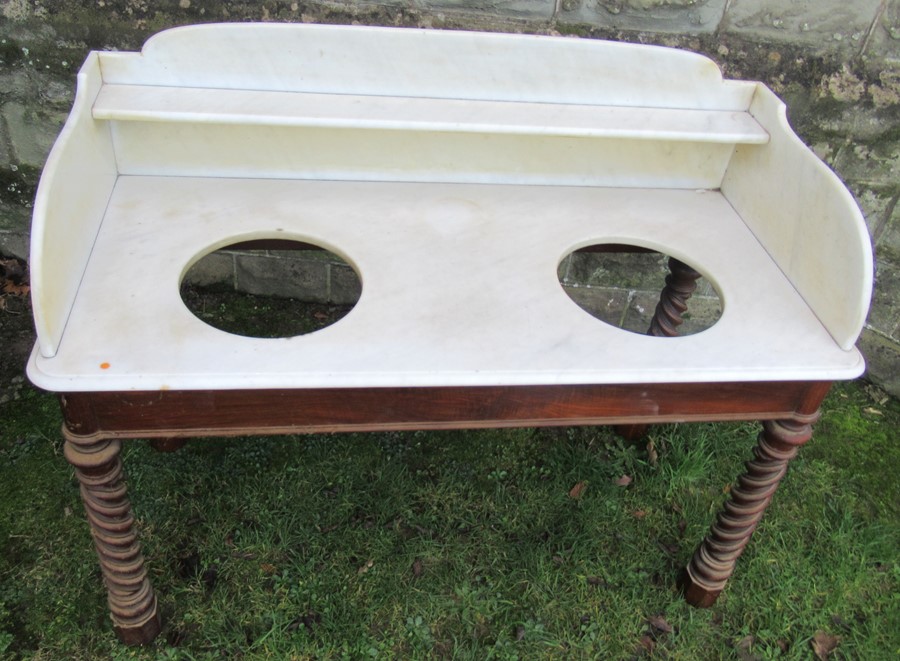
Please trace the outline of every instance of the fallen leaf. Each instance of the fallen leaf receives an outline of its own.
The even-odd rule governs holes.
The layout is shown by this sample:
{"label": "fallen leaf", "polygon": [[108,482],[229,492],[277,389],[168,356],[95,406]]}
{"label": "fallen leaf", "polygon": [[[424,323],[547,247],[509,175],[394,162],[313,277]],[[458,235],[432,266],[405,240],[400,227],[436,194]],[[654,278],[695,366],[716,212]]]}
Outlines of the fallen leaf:
{"label": "fallen leaf", "polygon": [[276,573],[276,567],[269,563],[261,563],[260,567],[263,572],[270,575]]}
{"label": "fallen leaf", "polygon": [[735,651],[737,656],[740,661],[760,661],[759,657],[755,656],[751,651],[752,646],[755,641],[754,635],[747,635],[738,641],[734,646]]}
{"label": "fallen leaf", "polygon": [[677,525],[679,533],[679,536],[684,536],[685,531],[687,526],[687,523],[685,519],[680,519]]}
{"label": "fallen leaf", "polygon": [[0,291],[5,294],[23,297],[28,295],[30,291],[30,285],[17,285],[9,281],[4,283]]}
{"label": "fallen leaf", "polygon": [[367,572],[372,568],[374,564],[374,560],[370,559],[363,565],[358,569],[358,574],[363,574]]}
{"label": "fallen leaf", "polygon": [[603,579],[597,576],[589,576],[586,580],[589,585],[601,587],[609,587],[607,582]]}
{"label": "fallen leaf", "polygon": [[319,311],[314,313],[312,315],[315,319],[320,321],[328,319],[328,315],[324,312]]}
{"label": "fallen leaf", "polygon": [[675,556],[679,553],[680,548],[678,544],[669,543],[665,543],[661,541],[656,542],[660,548],[666,553],[671,556]]}
{"label": "fallen leaf", "polygon": [[663,633],[671,633],[673,630],[672,626],[667,622],[663,616],[659,615],[651,617],[647,620],[653,628]]}
{"label": "fallen leaf", "polygon": [[652,638],[649,634],[642,635],[642,637],[637,648],[636,647],[635,654],[638,656],[645,652],[649,654],[652,654],[654,650],[655,644]]}
{"label": "fallen leaf", "polygon": [[614,481],[615,485],[624,487],[629,485],[634,479],[627,475],[623,475]]}
{"label": "fallen leaf", "polygon": [[837,647],[840,639],[824,631],[820,630],[815,633],[810,643],[817,658],[821,661],[826,661],[832,653]]}
{"label": "fallen leaf", "polygon": [[646,448],[648,460],[651,466],[656,466],[658,462],[658,453],[655,447],[653,440],[652,439],[647,442]]}
{"label": "fallen leaf", "polygon": [[585,489],[587,485],[585,481],[578,481],[572,488],[567,495],[572,499],[577,500],[581,498]]}
{"label": "fallen leaf", "polygon": [[632,514],[635,518],[642,519],[646,516],[646,512],[643,510],[636,510],[632,512]]}
{"label": "fallen leaf", "polygon": [[417,578],[421,576],[423,572],[423,563],[421,558],[415,558],[412,564],[412,572],[414,577]]}
{"label": "fallen leaf", "polygon": [[526,632],[524,626],[520,625],[516,628],[516,641],[521,641],[525,638]]}

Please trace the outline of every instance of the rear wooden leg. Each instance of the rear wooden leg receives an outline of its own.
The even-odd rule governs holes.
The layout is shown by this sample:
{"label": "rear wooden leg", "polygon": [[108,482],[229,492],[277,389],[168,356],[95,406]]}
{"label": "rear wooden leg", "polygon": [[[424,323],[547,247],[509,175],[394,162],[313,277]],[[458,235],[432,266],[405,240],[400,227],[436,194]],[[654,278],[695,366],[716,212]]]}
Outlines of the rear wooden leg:
{"label": "rear wooden leg", "polygon": [[754,458],[746,464],[746,472],[739,477],[715,523],[687,566],[685,582],[685,598],[692,605],[705,608],[713,605],[733,572],[737,561],[762,517],[787,469],[788,462],[795,456],[799,448],[812,437],[811,423],[818,417],[816,413],[805,421],[782,420],[765,422],[754,452]]}
{"label": "rear wooden leg", "polygon": [[688,309],[687,302],[697,287],[696,281],[700,278],[701,274],[673,257],[667,261],[670,273],[666,278],[666,285],[662,292],[647,334],[659,337],[674,337],[678,335],[678,328],[683,322],[682,316]]}
{"label": "rear wooden leg", "polygon": [[155,438],[150,440],[150,445],[153,450],[157,452],[166,453],[174,452],[182,448],[186,444],[187,440],[186,438],[169,437],[165,438]]}
{"label": "rear wooden leg", "polygon": [[108,602],[115,630],[121,641],[128,645],[148,644],[160,633],[160,622],[157,611],[157,601],[146,574],[143,557],[134,527],[134,521],[124,482],[119,440],[105,440],[95,436],[77,436],[64,429],[66,458],[75,468],[82,496],[108,594]]}
{"label": "rear wooden leg", "polygon": [[614,428],[615,432],[623,439],[630,442],[635,442],[640,440],[645,437],[650,428],[650,424],[629,424],[627,425],[615,425]]}
{"label": "rear wooden leg", "polygon": [[[678,335],[678,328],[683,322],[682,316],[688,309],[687,302],[697,287],[696,281],[700,278],[701,274],[677,259],[671,258],[667,261],[670,273],[666,278],[666,285],[662,291],[647,334],[658,337],[674,337]],[[614,427],[617,434],[626,440],[633,442],[645,437],[651,426],[646,424],[633,424],[631,425],[618,425]]]}

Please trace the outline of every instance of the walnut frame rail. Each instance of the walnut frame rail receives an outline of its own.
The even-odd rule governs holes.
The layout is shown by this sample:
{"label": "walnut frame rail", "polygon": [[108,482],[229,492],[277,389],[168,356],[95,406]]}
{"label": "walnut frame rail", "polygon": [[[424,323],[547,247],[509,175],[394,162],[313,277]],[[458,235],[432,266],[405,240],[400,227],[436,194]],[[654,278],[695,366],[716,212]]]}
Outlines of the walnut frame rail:
{"label": "walnut frame rail", "polygon": [[[176,28],[150,38],[141,53],[90,53],[79,75],[75,105],[42,173],[34,208],[31,267],[37,341],[27,369],[34,384],[61,394],[66,458],[75,468],[108,593],[114,628],[126,644],[146,644],[160,632],[157,604],[137,538],[119,455],[122,440],[148,437],[157,449],[175,450],[186,438],[235,434],[613,424],[625,438],[639,437],[650,424],[673,421],[761,420],[763,424],[752,459],[686,570],[685,597],[697,607],[714,604],[798,448],[807,441],[831,382],[860,376],[865,364],[856,347],[873,289],[871,244],[862,215],[843,183],[792,133],[783,103],[760,83],[724,80],[715,64],[702,56],[672,49],[578,39],[340,26],[225,24]],[[328,248],[346,259],[363,281],[361,300],[337,325],[307,335],[269,340],[231,336],[189,314],[177,293],[185,272],[202,256],[227,245],[283,248],[284,244]],[[603,324],[576,306],[561,289],[556,270],[568,254],[583,251],[657,251],[670,256],[668,278],[646,336]],[[691,337],[675,337],[700,276],[717,288],[725,309],[714,326]]]}
{"label": "walnut frame rail", "polygon": [[155,598],[146,576],[123,480],[119,450],[122,439],[147,438],[169,441],[165,449],[178,449],[181,438],[230,435],[525,426],[591,425],[644,425],[663,422],[765,420],[755,453],[708,536],[697,549],[687,569],[684,594],[691,605],[711,607],[725,585],[798,447],[807,441],[830,382],[750,383],[662,384],[303,390],[193,391],[70,393],[60,396],[64,417],[65,456],[76,468],[94,540],[109,593],[109,603],[118,636],[129,645],[150,642],[160,630]]}

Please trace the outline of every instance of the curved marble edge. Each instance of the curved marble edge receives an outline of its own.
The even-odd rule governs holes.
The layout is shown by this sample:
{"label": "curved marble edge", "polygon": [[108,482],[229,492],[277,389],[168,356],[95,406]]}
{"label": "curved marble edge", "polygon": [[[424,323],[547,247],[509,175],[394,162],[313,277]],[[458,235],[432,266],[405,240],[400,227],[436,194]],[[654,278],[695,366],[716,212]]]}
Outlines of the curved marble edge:
{"label": "curved marble edge", "polygon": [[[327,92],[448,98],[671,107],[746,111],[752,96],[754,84],[724,79],[714,61],[694,52],[658,46],[550,36],[388,27],[261,23],[215,23],[177,27],[155,34],[146,41],[140,53],[101,53],[104,81],[111,84],[192,85],[228,89]],[[298,86],[297,67],[310,60]],[[546,84],[535,85],[535,77],[544,78]]]}
{"label": "curved marble edge", "polygon": [[863,215],[851,193],[837,175],[806,146],[790,125],[785,104],[766,86],[759,84],[749,111],[770,135],[770,142],[762,148],[738,145],[723,179],[721,191],[842,349],[851,350],[862,331],[872,296],[874,272],[873,248]]}
{"label": "curved marble edge", "polygon": [[118,174],[108,127],[97,124],[91,119],[91,107],[102,85],[98,54],[91,53],[78,73],[73,107],[60,134],[50,152],[39,182],[34,203],[30,252],[31,286],[35,324],[43,355],[49,357],[55,355],[96,235]]}

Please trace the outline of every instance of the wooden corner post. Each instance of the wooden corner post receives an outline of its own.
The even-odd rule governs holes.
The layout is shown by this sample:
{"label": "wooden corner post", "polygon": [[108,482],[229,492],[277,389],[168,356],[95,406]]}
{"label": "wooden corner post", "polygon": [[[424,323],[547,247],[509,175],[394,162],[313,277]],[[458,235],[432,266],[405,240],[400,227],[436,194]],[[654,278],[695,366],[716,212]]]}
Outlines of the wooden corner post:
{"label": "wooden corner post", "polygon": [[[121,641],[129,645],[148,644],[159,634],[161,626],[157,610],[157,601],[149,581],[137,536],[126,487],[120,455],[121,440],[104,438],[100,433],[79,434],[71,432],[73,428],[87,431],[91,424],[90,418],[77,418],[82,406],[67,406],[64,397],[62,406],[67,421],[62,430],[65,441],[64,453],[67,460],[74,466],[104,581],[108,592],[108,601],[115,630]],[[86,406],[84,412],[90,413]]]}
{"label": "wooden corner post", "polygon": [[803,403],[791,419],[765,421],[757,441],[753,458],[745,464],[747,470],[739,476],[709,533],[695,552],[686,569],[685,586],[685,598],[692,606],[709,607],[714,604],[734,570],[737,561],[749,541],[787,470],[788,464],[796,455],[800,447],[811,439],[812,425],[819,417],[819,406],[831,384],[825,383],[812,384]]}

